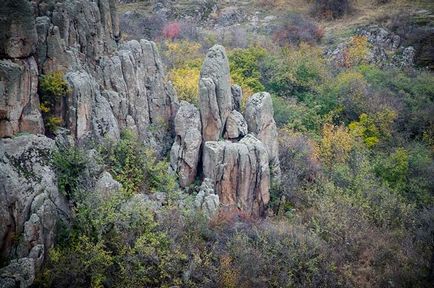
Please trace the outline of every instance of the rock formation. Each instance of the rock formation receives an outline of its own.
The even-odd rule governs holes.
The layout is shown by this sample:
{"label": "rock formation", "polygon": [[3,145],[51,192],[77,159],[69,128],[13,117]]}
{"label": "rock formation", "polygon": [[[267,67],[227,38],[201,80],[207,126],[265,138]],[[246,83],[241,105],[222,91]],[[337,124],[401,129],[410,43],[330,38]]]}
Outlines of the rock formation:
{"label": "rock formation", "polygon": [[226,139],[237,139],[246,135],[248,131],[248,127],[246,121],[240,112],[233,110],[229,115],[226,122],[224,137]]}
{"label": "rock formation", "polygon": [[221,141],[209,141],[205,143],[203,154],[203,173],[205,178],[211,179],[216,192],[219,196],[222,206],[229,209],[238,209],[255,216],[262,216],[269,201],[269,189],[270,183],[269,160],[267,151],[262,143],[252,135],[249,134],[239,142]]}
{"label": "rock formation", "polygon": [[[356,33],[359,36],[366,37],[366,39],[369,44],[367,47],[367,54],[364,60],[371,64],[385,67],[414,68],[416,52],[415,47],[409,46],[404,46],[405,43],[400,36],[384,28],[377,25],[369,25],[357,28]],[[336,48],[326,50],[325,53],[332,65],[337,68],[346,66],[348,61],[346,54],[351,45],[351,41],[347,41],[339,44]]]}
{"label": "rock formation", "polygon": [[[65,126],[77,140],[85,140],[91,138],[107,138],[118,139],[120,129],[129,128],[134,129],[141,139],[154,147],[162,154],[170,148],[172,135],[172,123],[176,109],[176,96],[170,84],[165,81],[163,68],[154,43],[144,40],[119,43],[120,35],[118,19],[116,15],[115,0],[101,0],[97,1],[81,0],[69,0],[57,1],[56,6],[47,0],[36,1],[33,6],[27,0],[8,1],[0,11],[1,40],[0,47],[0,87],[6,87],[0,90],[0,137],[10,137],[19,132],[44,133],[44,127],[39,109],[38,84],[38,76],[58,71],[63,71],[72,91],[57,116],[63,119]],[[8,16],[16,14],[22,18],[14,19]]]}
{"label": "rock formation", "polygon": [[195,106],[184,101],[182,101],[175,118],[175,131],[176,137],[170,153],[171,164],[171,168],[176,172],[179,177],[179,183],[181,187],[186,187],[193,183],[197,174],[197,170],[200,154],[200,149],[202,142],[201,128],[200,115],[198,110]]}
{"label": "rock formation", "polygon": [[271,96],[269,93],[263,92],[265,93],[257,93],[249,98],[246,107],[245,115],[249,132],[253,134],[262,142],[263,142],[268,152],[270,163],[270,167],[273,178],[277,180],[280,178],[280,168],[278,148],[278,136],[277,127],[273,117],[274,114]]}
{"label": "rock formation", "polygon": [[215,141],[222,137],[227,118],[232,110],[233,108],[232,97],[230,82],[230,75],[228,59],[224,47],[215,44],[208,52],[201,71],[199,87],[200,95],[200,107],[202,126],[202,133],[204,141]]}
{"label": "rock formation", "polygon": [[[176,140],[172,148],[171,158],[172,168],[177,172],[181,187],[185,187],[192,183],[196,175],[196,170],[203,180],[200,191],[196,199],[196,206],[202,208],[208,216],[215,214],[215,206],[219,204],[223,209],[238,209],[254,216],[263,216],[269,200],[270,172],[274,179],[278,180],[280,176],[280,168],[278,156],[277,135],[277,129],[273,116],[271,97],[268,93],[259,93],[252,96],[247,105],[245,117],[239,112],[242,93],[240,86],[230,86],[230,77],[226,53],[222,46],[216,45],[210,49],[204,62],[199,85],[200,89],[200,118],[202,122],[202,152],[197,129],[200,129],[194,107],[183,104],[179,110],[175,120]],[[186,130],[195,135],[195,140],[186,141]],[[201,167],[193,168],[192,163],[201,163]],[[201,160],[195,157],[201,155]]]}
{"label": "rock formation", "polygon": [[[50,1],[5,0],[0,9],[0,246],[1,263],[6,266],[0,269],[0,287],[30,286],[49,249],[53,244],[58,221],[68,222],[70,214],[68,201],[58,191],[55,171],[49,159],[58,146],[99,142],[105,139],[118,140],[122,129],[131,129],[139,139],[152,147],[162,156],[170,150],[172,169],[178,174],[180,187],[187,187],[199,178],[204,179],[195,203],[210,216],[214,215],[220,206],[229,209],[239,209],[255,216],[263,215],[269,200],[270,167],[278,167],[277,151],[273,141],[276,133],[269,96],[251,107],[245,119],[240,111],[242,92],[239,86],[231,86],[228,60],[224,47],[217,45],[211,48],[206,57],[200,76],[200,110],[185,102],[178,104],[173,88],[166,80],[162,63],[154,43],[144,40],[122,43],[114,0],[64,0]],[[61,71],[71,91],[56,103],[54,113],[63,120],[63,127],[56,132],[57,142],[39,134],[45,132],[40,106],[38,85],[40,76]],[[93,166],[86,169],[86,175],[95,181],[91,185],[99,197],[105,198],[122,187],[92,159],[96,151],[90,150],[86,153]],[[252,119],[255,112],[261,119]],[[32,133],[19,136],[20,132]]]}
{"label": "rock formation", "polygon": [[[0,141],[0,195],[0,235],[1,259],[19,259],[12,262],[6,267],[0,269],[0,287],[7,287],[27,287],[33,282],[34,274],[41,266],[48,249],[54,244],[56,226],[59,220],[67,223],[70,212],[65,197],[59,193],[55,173],[50,163],[49,156],[55,148],[55,141],[43,136],[25,135],[10,139],[4,139]],[[11,286],[2,286],[9,282],[15,284]]]}
{"label": "rock formation", "polygon": [[200,187],[200,190],[195,199],[195,206],[203,211],[209,218],[215,215],[219,208],[220,201],[219,200],[219,196],[215,194],[214,188],[214,184],[211,179],[205,178]]}

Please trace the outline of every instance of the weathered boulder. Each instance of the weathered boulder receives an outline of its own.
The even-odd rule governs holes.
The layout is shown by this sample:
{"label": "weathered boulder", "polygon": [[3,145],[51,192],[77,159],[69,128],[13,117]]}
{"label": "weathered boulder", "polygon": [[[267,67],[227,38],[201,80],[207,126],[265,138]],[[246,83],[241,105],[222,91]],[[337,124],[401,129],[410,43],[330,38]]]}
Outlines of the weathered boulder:
{"label": "weathered boulder", "polygon": [[244,136],[248,133],[248,129],[246,121],[241,113],[235,110],[233,110],[227,119],[226,124],[224,138],[227,139],[238,139]]}
{"label": "weathered boulder", "polygon": [[[55,172],[51,166],[50,155],[55,148],[55,141],[44,136],[28,135],[24,135],[9,139],[0,139],[0,192],[0,253],[2,259],[18,259],[9,263],[0,270],[0,284],[5,278],[14,278],[23,288],[33,280],[26,271],[31,271],[32,276],[41,266],[48,249],[54,244],[56,226],[59,221],[67,223],[70,215],[69,208],[65,197],[58,192]],[[22,278],[29,282],[23,282]]]}
{"label": "weathered boulder", "polygon": [[280,169],[280,165],[278,147],[278,133],[276,124],[273,117],[274,114],[273,109],[272,100],[270,94],[265,92],[257,93],[250,97],[246,105],[245,116],[248,126],[249,133],[254,134],[265,146],[269,155],[271,174],[274,180],[279,181],[281,172]]}
{"label": "weathered boulder", "polygon": [[12,260],[10,264],[5,267],[0,269],[0,287],[5,288],[14,288],[18,287],[20,288],[24,288],[28,287],[32,285],[35,278],[35,263],[34,259],[30,258],[21,258],[16,260]]}
{"label": "weathered boulder", "polygon": [[205,178],[202,183],[200,189],[199,193],[195,196],[195,204],[196,208],[200,209],[209,217],[213,216],[217,213],[220,203],[218,194],[215,194],[213,181],[209,178]]}
{"label": "weathered boulder", "polygon": [[100,176],[95,185],[95,192],[99,198],[100,197],[103,201],[108,199],[122,188],[122,186],[118,181],[114,180],[110,173],[109,173],[105,171]]}
{"label": "weathered boulder", "polygon": [[42,118],[39,108],[39,98],[37,94],[38,80],[38,72],[36,63],[33,57],[30,58],[9,60],[0,60],[0,137],[9,137],[19,132],[43,133],[44,129]]}
{"label": "weathered boulder", "polygon": [[[369,25],[367,26],[363,26],[356,29],[356,36],[364,37],[369,44],[367,47],[367,52],[363,60],[371,64],[377,65],[381,67],[387,67],[410,68],[414,66],[416,50],[412,46],[404,47],[405,42],[400,36],[390,31],[383,27],[376,25]],[[331,49],[327,49],[325,53],[331,64],[338,68],[342,68],[349,65],[347,57],[348,51],[353,44],[352,39],[355,38],[351,38],[347,41],[339,44],[335,47]]]}
{"label": "weathered boulder", "polygon": [[250,133],[239,142],[235,143],[228,141],[209,141],[205,143],[203,154],[203,173],[205,178],[211,179],[213,185],[223,207],[227,209],[239,209],[255,216],[259,216],[264,214],[266,206],[270,198],[269,194],[270,180],[269,162],[267,150],[263,144]]}
{"label": "weathered boulder", "polygon": [[215,141],[223,136],[226,120],[233,108],[231,87],[230,82],[230,73],[228,59],[224,47],[219,45],[214,45],[208,52],[201,71],[199,87],[200,99],[200,108],[202,124],[202,133],[204,141]]}
{"label": "weathered boulder", "polygon": [[175,118],[175,141],[171,149],[170,156],[170,163],[171,167],[177,174],[179,178],[179,183],[181,187],[186,187],[193,183],[196,177],[197,171],[197,167],[199,160],[202,141],[200,115],[198,110],[194,105],[187,103],[189,102],[182,101]]}

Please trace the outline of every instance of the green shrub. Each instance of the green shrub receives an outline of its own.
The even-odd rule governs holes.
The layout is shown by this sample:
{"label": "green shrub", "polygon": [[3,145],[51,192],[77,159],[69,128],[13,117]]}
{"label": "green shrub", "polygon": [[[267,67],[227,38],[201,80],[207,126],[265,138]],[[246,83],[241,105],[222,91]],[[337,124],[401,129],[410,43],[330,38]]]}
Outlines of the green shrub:
{"label": "green shrub", "polygon": [[87,160],[86,159],[83,151],[76,147],[68,147],[55,152],[52,157],[52,161],[55,168],[58,180],[58,185],[60,192],[72,199],[77,196],[78,191],[81,187],[80,186],[81,176],[83,175],[83,171],[86,167]]}
{"label": "green shrub", "polygon": [[118,143],[108,142],[104,145],[100,146],[100,153],[107,168],[111,172],[115,179],[121,183],[124,191],[129,194],[147,191],[148,192],[165,192],[169,193],[174,192],[176,185],[176,181],[174,177],[168,173],[169,169],[169,164],[165,161],[159,161],[156,157],[155,152],[145,147],[138,139],[136,134],[129,130],[124,130],[121,134],[121,139]]}
{"label": "green shrub", "polygon": [[289,47],[283,48],[278,54],[268,56],[265,62],[263,77],[266,89],[279,96],[288,97],[296,96],[300,93],[317,91],[318,87],[324,80],[328,78],[328,72],[325,61],[319,48],[313,47],[305,43],[301,43],[299,48]]}
{"label": "green shrub", "polygon": [[40,87],[43,94],[49,97],[54,97],[58,99],[63,96],[64,96],[68,93],[69,89],[69,88],[68,84],[66,80],[64,80],[64,76],[63,72],[59,71],[54,72],[50,74],[44,75],[41,78]]}
{"label": "green shrub", "polygon": [[282,97],[277,97],[273,96],[273,102],[274,116],[276,123],[279,127],[285,127],[291,130],[300,132],[304,132],[319,133],[325,119],[322,118],[319,112],[319,106],[315,106],[311,108],[306,106],[305,103],[288,100]]}
{"label": "green shrub", "polygon": [[92,202],[92,193],[87,193],[88,198],[82,198],[78,203],[73,224],[68,240],[49,251],[49,259],[44,271],[39,280],[41,286],[52,287],[105,287],[108,283],[112,283],[113,287],[155,287],[177,285],[181,282],[180,277],[180,270],[184,265],[185,256],[181,253],[173,250],[172,243],[166,233],[162,232],[152,213],[143,201],[137,198],[132,198],[124,193],[120,192],[101,202]]}
{"label": "green shrub", "polygon": [[231,75],[233,82],[239,85],[246,90],[246,88],[252,93],[260,92],[264,91],[264,87],[261,81],[261,75],[260,68],[261,62],[265,55],[266,51],[262,48],[251,47],[246,49],[236,49],[231,51],[228,56],[230,65]]}

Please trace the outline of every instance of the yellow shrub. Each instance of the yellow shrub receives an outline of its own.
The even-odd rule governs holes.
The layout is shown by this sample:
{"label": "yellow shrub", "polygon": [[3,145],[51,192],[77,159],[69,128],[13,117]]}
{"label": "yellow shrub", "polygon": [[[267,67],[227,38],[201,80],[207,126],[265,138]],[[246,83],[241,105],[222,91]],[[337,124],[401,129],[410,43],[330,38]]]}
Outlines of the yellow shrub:
{"label": "yellow shrub", "polygon": [[177,93],[179,99],[187,101],[196,105],[198,104],[198,97],[199,93],[198,89],[200,74],[200,69],[194,67],[192,68],[183,68],[175,69],[171,70],[169,74],[169,78],[172,82]]}
{"label": "yellow shrub", "polygon": [[237,287],[238,277],[239,272],[237,270],[232,264],[232,260],[231,256],[227,255],[224,255],[220,257],[220,267],[219,271],[220,277],[220,287],[234,288]]}
{"label": "yellow shrub", "polygon": [[349,124],[349,129],[352,135],[356,137],[360,137],[368,148],[372,148],[378,144],[380,140],[390,138],[391,136],[392,125],[398,114],[394,111],[389,109],[385,109],[385,110],[375,113],[372,117],[364,113],[361,114],[358,121],[354,121]]}
{"label": "yellow shrub", "polygon": [[346,54],[345,55],[345,65],[348,67],[361,64],[365,61],[369,50],[368,47],[368,40],[366,36],[354,36],[351,40],[349,47]]}
{"label": "yellow shrub", "polygon": [[318,147],[319,153],[318,153],[325,164],[330,165],[334,163],[339,163],[343,162],[347,160],[350,152],[354,145],[354,141],[352,136],[349,132],[347,128],[343,126],[335,126],[331,124],[325,124],[322,129],[322,137],[319,143]]}
{"label": "yellow shrub", "polygon": [[201,51],[202,45],[196,42],[190,42],[186,40],[181,41],[167,41],[163,43],[161,49],[163,57],[167,59],[169,63],[172,67],[180,67],[185,65],[193,60],[199,59],[203,59],[203,54]]}

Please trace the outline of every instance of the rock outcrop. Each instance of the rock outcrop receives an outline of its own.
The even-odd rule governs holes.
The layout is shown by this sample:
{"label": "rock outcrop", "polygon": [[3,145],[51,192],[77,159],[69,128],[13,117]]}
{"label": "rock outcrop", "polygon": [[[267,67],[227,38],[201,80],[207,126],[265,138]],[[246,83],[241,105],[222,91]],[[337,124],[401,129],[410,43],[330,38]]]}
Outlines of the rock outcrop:
{"label": "rock outcrop", "polygon": [[230,72],[228,59],[224,47],[215,44],[208,52],[201,71],[199,87],[200,99],[200,109],[202,125],[202,133],[204,141],[216,141],[223,137],[226,120],[233,108],[231,87],[230,84]]}
{"label": "rock outcrop", "polygon": [[[100,142],[106,139],[118,140],[122,129],[128,128],[138,135],[140,140],[152,146],[161,155],[169,151],[173,141],[173,123],[178,104],[174,90],[166,80],[160,58],[154,43],[145,40],[122,43],[120,39],[119,23],[114,0],[40,0],[36,1],[20,0],[5,0],[0,5],[0,139],[0,241],[0,264],[5,267],[0,268],[0,287],[28,287],[32,282],[54,240],[58,220],[68,222],[69,206],[63,196],[58,193],[56,176],[49,161],[50,155],[56,147],[56,142],[44,136],[29,135],[17,136],[21,132],[36,134],[45,132],[40,106],[38,86],[40,77],[58,71],[62,72],[71,92],[57,102],[53,116],[61,118],[64,124],[56,133],[56,139],[69,145],[74,142],[81,144]],[[100,176],[101,168],[95,167],[88,178],[100,180],[92,185],[103,199],[121,187],[107,173]]]}
{"label": "rock outcrop", "polygon": [[35,59],[32,57],[21,59],[10,59],[0,60],[0,137],[10,137],[19,132],[39,133],[43,133],[44,131],[41,113],[39,111],[39,98],[37,94],[38,84],[38,68]]}
{"label": "rock outcrop", "polygon": [[200,190],[195,199],[195,206],[200,209],[204,212],[206,216],[210,217],[214,216],[217,212],[219,208],[220,202],[219,197],[216,193],[214,189],[214,184],[212,180],[208,178],[205,178],[200,187]]}
{"label": "rock outcrop", "polygon": [[5,285],[10,282],[17,286],[9,287],[27,287],[33,282],[34,272],[40,268],[48,249],[54,244],[56,224],[60,221],[68,223],[69,213],[69,207],[64,196],[59,193],[55,173],[48,157],[55,150],[55,141],[44,136],[24,135],[10,139],[4,139],[0,140],[0,194],[0,243],[1,259],[19,259],[10,262],[8,266],[0,269],[0,286]]}
{"label": "rock outcrop", "polygon": [[262,216],[269,201],[269,194],[270,178],[268,154],[264,145],[257,139],[253,135],[249,134],[239,142],[221,141],[209,141],[205,143],[203,154],[203,173],[205,178],[211,179],[223,207],[229,209],[238,209],[255,216]]}
{"label": "rock outcrop", "polygon": [[235,110],[233,110],[229,115],[226,122],[224,138],[227,139],[236,139],[240,138],[244,136],[248,133],[248,127],[246,121],[241,113]]}
{"label": "rock outcrop", "polygon": [[196,177],[200,154],[200,148],[202,143],[201,126],[199,110],[195,106],[184,101],[182,101],[175,118],[175,141],[171,149],[170,155],[171,163],[171,168],[175,171],[179,178],[179,183],[181,187],[186,187],[193,183]]}
{"label": "rock outcrop", "polygon": [[[378,25],[371,25],[360,27],[356,30],[356,35],[360,37],[365,37],[368,44],[367,47],[367,52],[363,60],[369,63],[384,67],[412,68],[415,63],[415,49],[411,46],[405,46],[403,41],[400,36]],[[345,67],[349,65],[348,52],[352,44],[352,40],[351,40],[338,44],[335,48],[326,50],[325,54],[328,58],[333,66],[340,68]]]}
{"label": "rock outcrop", "polygon": [[262,93],[257,93],[249,98],[246,107],[245,115],[249,132],[256,136],[265,146],[268,152],[270,163],[270,167],[273,179],[279,181],[280,177],[280,167],[278,147],[278,136],[277,127],[273,115],[274,115],[271,94],[264,92]]}
{"label": "rock outcrop", "polygon": [[[200,83],[200,119],[202,123],[202,130],[196,115],[196,109],[191,105],[182,103],[175,120],[176,139],[171,152],[171,166],[178,174],[181,187],[185,187],[192,183],[197,171],[203,180],[200,191],[196,198],[196,206],[200,208],[209,216],[214,215],[218,206],[231,210],[239,210],[254,216],[263,216],[270,198],[269,191],[271,178],[278,180],[280,176],[280,167],[278,155],[277,136],[277,129],[273,116],[271,97],[268,93],[259,93],[252,96],[247,105],[245,117],[239,112],[242,95],[242,90],[238,85],[230,85],[229,68],[225,51],[222,46],[216,45],[209,50],[202,69]],[[187,141],[186,131],[193,134],[195,140]],[[194,169],[194,164],[201,166]],[[201,148],[200,137],[203,141]]]}

